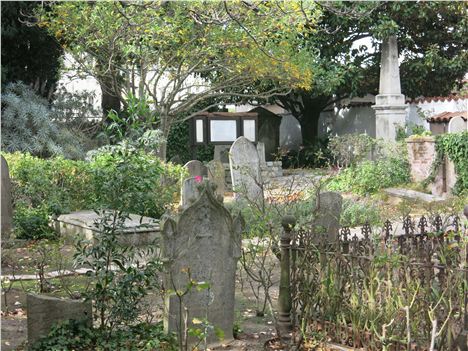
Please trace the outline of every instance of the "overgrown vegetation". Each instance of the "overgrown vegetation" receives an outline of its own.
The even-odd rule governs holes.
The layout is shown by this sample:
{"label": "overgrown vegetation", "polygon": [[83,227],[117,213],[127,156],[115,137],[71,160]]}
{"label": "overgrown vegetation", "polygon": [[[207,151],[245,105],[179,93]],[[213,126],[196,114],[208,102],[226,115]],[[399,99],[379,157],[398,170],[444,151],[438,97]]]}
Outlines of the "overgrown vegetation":
{"label": "overgrown vegetation", "polygon": [[436,158],[432,166],[431,174],[424,182],[427,186],[427,184],[434,181],[437,173],[445,160],[447,158],[453,162],[457,176],[457,180],[453,190],[454,194],[460,194],[468,190],[468,132],[462,132],[460,133],[449,133],[436,136]]}
{"label": "overgrown vegetation", "polygon": [[3,154],[9,165],[12,184],[12,194],[15,211],[15,225],[19,230],[19,235],[23,238],[36,239],[46,236],[45,223],[47,216],[85,209],[110,208],[146,216],[159,218],[178,196],[181,167],[163,163],[157,157],[126,144],[102,149],[93,155],[89,161],[69,160],[60,157],[44,159],[21,153]]}
{"label": "overgrown vegetation", "polygon": [[364,199],[360,200],[352,199],[346,199],[343,201],[342,214],[341,212],[340,224],[343,226],[354,227],[358,226],[363,225],[367,223],[371,225],[376,225],[382,223],[382,215],[379,206],[376,202],[370,200]]}
{"label": "overgrown vegetation", "polygon": [[125,329],[117,329],[109,337],[104,330],[93,328],[82,322],[78,322],[71,320],[59,324],[52,328],[49,334],[32,346],[31,351],[47,351],[64,350],[87,351],[101,350],[104,351],[123,350],[134,351],[149,351],[153,350],[168,351],[176,351],[177,349],[174,336],[165,334],[162,323],[152,324],[143,322]]}
{"label": "overgrown vegetation", "polygon": [[[427,218],[424,234],[406,236],[399,238],[390,236],[386,238],[368,236],[358,240],[342,236],[340,242],[326,242],[317,239],[308,227],[298,231],[295,238],[299,249],[293,259],[292,267],[294,312],[299,318],[299,331],[298,342],[306,344],[317,330],[325,331],[329,339],[355,347],[364,347],[369,350],[417,349],[440,350],[452,350],[457,336],[463,323],[464,293],[466,286],[465,274],[459,265],[463,261],[466,239],[457,232],[449,231],[445,233],[442,224],[437,231],[435,218]],[[439,223],[446,223],[446,218]]]}
{"label": "overgrown vegetation", "polygon": [[346,168],[330,181],[327,187],[331,190],[346,192],[351,192],[362,195],[371,194],[376,192],[381,189],[407,183],[410,179],[409,168],[408,161],[398,156],[383,159],[378,161],[365,161],[353,167]]}

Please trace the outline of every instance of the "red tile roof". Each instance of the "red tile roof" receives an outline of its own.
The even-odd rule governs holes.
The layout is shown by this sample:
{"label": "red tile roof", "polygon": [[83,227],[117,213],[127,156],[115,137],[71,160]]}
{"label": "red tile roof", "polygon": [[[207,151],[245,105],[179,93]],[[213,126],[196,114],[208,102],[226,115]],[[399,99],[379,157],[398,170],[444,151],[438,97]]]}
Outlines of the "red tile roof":
{"label": "red tile roof", "polygon": [[449,121],[454,117],[461,117],[465,120],[467,120],[468,118],[468,111],[459,111],[455,112],[443,112],[441,113],[428,118],[428,122],[433,123],[445,123]]}
{"label": "red tile roof", "polygon": [[422,103],[437,102],[452,101],[456,101],[466,99],[468,99],[468,95],[460,95],[452,94],[454,95],[446,96],[425,97],[424,97],[412,99],[407,99],[406,102],[409,103],[415,103],[413,104]]}

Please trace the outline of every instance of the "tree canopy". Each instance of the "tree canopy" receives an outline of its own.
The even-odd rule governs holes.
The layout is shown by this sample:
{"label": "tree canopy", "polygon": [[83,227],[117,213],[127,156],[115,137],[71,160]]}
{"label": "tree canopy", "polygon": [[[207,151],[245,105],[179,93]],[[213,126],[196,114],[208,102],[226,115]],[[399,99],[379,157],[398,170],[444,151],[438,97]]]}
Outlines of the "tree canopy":
{"label": "tree canopy", "polygon": [[[100,82],[102,89],[125,105],[125,98],[130,94],[143,98],[147,96],[158,119],[158,126],[166,137],[175,121],[187,117],[187,113],[204,101],[233,96],[240,98],[267,98],[279,94],[287,94],[292,88],[306,90],[311,86],[313,71],[313,57],[303,39],[310,36],[319,12],[314,2],[247,2],[241,1],[219,2],[178,2],[156,1],[149,2],[63,2],[54,4],[50,12],[41,12],[39,25],[54,35],[67,51],[71,53],[79,65],[79,69],[95,77]],[[260,89],[250,89],[254,85]]]}
{"label": "tree canopy", "polygon": [[47,97],[53,92],[55,84],[59,78],[58,74],[60,66],[60,59],[63,51],[61,47],[54,37],[50,35],[44,29],[26,24],[28,17],[32,15],[34,9],[40,6],[40,2],[32,1],[28,2],[24,1],[2,1],[1,6],[1,32],[2,50],[1,55],[2,63],[1,72],[2,88],[5,88],[6,84],[12,82],[21,81],[28,85],[32,85],[43,97]]}
{"label": "tree canopy", "polygon": [[[314,57],[314,74],[311,89],[295,89],[292,93],[278,98],[280,104],[293,113],[301,123],[304,141],[312,142],[316,136],[319,114],[327,106],[346,97],[362,96],[368,93],[378,95],[381,38],[394,34],[398,39],[399,50],[402,60],[400,67],[402,93],[409,97],[446,95],[455,87],[461,84],[461,80],[468,69],[468,19],[466,2],[318,2],[323,14],[318,23],[316,33],[308,38],[307,42],[317,53]],[[371,45],[365,44],[365,37]]]}

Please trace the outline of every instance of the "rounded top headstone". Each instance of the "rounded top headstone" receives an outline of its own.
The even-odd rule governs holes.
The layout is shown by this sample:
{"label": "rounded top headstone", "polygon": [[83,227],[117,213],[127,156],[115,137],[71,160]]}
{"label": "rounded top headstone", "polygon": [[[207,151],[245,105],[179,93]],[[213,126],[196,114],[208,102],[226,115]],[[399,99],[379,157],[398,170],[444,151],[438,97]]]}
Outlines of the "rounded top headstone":
{"label": "rounded top headstone", "polygon": [[454,133],[463,132],[467,130],[467,122],[460,116],[456,117],[451,118],[448,124],[448,133]]}

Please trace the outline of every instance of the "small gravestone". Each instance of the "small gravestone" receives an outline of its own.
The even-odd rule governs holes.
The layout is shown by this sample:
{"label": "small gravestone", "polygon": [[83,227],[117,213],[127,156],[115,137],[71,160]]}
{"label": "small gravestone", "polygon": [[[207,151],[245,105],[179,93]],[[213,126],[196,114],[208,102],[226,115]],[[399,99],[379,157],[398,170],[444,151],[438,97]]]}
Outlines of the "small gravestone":
{"label": "small gravestone", "polygon": [[3,156],[1,156],[1,166],[0,170],[1,176],[1,237],[3,241],[9,238],[10,233],[12,226],[12,219],[13,213],[12,209],[11,186],[11,180],[10,180],[8,164]]}
{"label": "small gravestone", "polygon": [[207,165],[208,173],[208,177],[209,181],[216,185],[216,194],[219,196],[224,197],[225,189],[226,188],[225,183],[225,170],[223,165],[220,161],[212,160]]}
{"label": "small gravestone", "polygon": [[[222,330],[224,335],[224,342],[233,338],[235,283],[236,266],[241,253],[241,219],[233,219],[222,203],[218,201],[209,182],[204,182],[201,187],[200,197],[180,214],[178,221],[167,218],[162,226],[163,243],[162,248],[162,256],[166,266],[165,286],[171,293],[165,300],[165,327],[167,332],[184,332],[184,320],[188,320],[188,328],[205,328],[196,321],[206,320],[217,330]],[[209,330],[207,343],[215,343],[220,341],[213,330]],[[189,281],[198,283],[186,292]],[[176,290],[182,293],[187,292],[180,299],[175,294]],[[189,343],[192,344],[197,341],[189,339]]]}
{"label": "small gravestone", "polygon": [[448,133],[457,133],[467,131],[467,122],[461,117],[454,117],[449,121],[448,126]]}
{"label": "small gravestone", "polygon": [[326,234],[327,241],[337,241],[340,227],[340,222],[342,207],[342,197],[339,193],[333,192],[321,192],[316,201],[316,216],[314,225],[316,232]]}
{"label": "small gravestone", "polygon": [[196,160],[192,160],[188,162],[183,166],[188,170],[188,176],[191,177],[206,177],[207,175],[207,169],[205,165],[200,161]]}
{"label": "small gravestone", "polygon": [[27,319],[28,341],[30,346],[40,338],[47,335],[53,325],[60,321],[64,321],[72,319],[79,321],[85,321],[91,328],[92,324],[92,305],[91,301],[74,300],[58,298],[44,295],[27,294]]}
{"label": "small gravestone", "polygon": [[257,151],[259,158],[260,164],[266,164],[266,163],[265,144],[262,142],[258,142],[256,148],[257,146]]}
{"label": "small gravestone", "polygon": [[214,150],[214,155],[213,159],[216,161],[220,161],[222,163],[229,163],[229,150],[230,146],[226,145],[215,145]]}
{"label": "small gravestone", "polygon": [[263,198],[262,183],[260,165],[260,160],[255,145],[246,138],[241,136],[232,144],[229,155],[230,157],[230,167],[233,190],[234,190],[236,199],[245,198],[253,202],[257,202]]}
{"label": "small gravestone", "polygon": [[196,177],[188,178],[183,180],[181,193],[181,210],[187,207],[197,200],[200,196],[200,192],[199,188],[202,182],[203,182],[202,177],[198,176]]}

